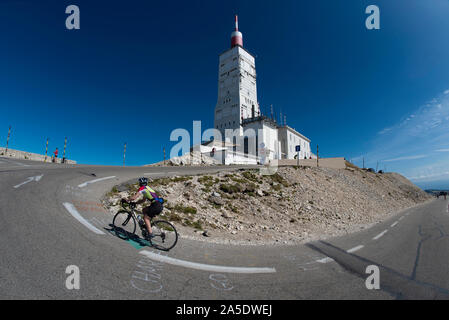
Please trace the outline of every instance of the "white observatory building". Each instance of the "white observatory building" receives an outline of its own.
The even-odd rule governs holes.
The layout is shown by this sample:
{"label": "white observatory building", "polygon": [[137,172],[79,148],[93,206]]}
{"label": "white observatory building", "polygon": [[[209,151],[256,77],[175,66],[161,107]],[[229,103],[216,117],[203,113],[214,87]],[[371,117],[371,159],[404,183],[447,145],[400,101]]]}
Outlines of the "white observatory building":
{"label": "white observatory building", "polygon": [[[225,164],[246,163],[250,164],[263,163],[278,159],[293,159],[297,157],[296,146],[300,146],[299,158],[303,159],[312,157],[309,139],[286,124],[285,117],[278,122],[273,116],[273,111],[271,107],[271,116],[263,115],[261,111],[257,96],[257,76],[254,56],[243,47],[243,35],[238,29],[238,17],[235,15],[235,29],[231,35],[231,47],[219,55],[218,94],[214,117],[214,128],[219,131],[222,137],[222,142],[216,140],[203,144],[204,147],[214,148],[213,158]],[[228,138],[230,132],[232,137]]]}

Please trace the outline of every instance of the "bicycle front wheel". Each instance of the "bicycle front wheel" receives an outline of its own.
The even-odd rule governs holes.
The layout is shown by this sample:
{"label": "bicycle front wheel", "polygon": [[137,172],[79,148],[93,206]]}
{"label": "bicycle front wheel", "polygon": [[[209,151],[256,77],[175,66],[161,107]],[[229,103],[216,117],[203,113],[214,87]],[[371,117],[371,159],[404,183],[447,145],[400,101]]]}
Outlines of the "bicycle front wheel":
{"label": "bicycle front wheel", "polygon": [[173,248],[176,244],[178,239],[178,235],[176,230],[174,226],[170,223],[166,221],[154,221],[152,224],[152,232],[154,236],[151,240],[152,246],[158,249],[162,250],[167,251]]}
{"label": "bicycle front wheel", "polygon": [[136,222],[133,216],[130,212],[125,210],[121,210],[114,216],[113,221],[114,230],[116,234],[119,238],[127,240],[128,239],[134,235],[136,230]]}

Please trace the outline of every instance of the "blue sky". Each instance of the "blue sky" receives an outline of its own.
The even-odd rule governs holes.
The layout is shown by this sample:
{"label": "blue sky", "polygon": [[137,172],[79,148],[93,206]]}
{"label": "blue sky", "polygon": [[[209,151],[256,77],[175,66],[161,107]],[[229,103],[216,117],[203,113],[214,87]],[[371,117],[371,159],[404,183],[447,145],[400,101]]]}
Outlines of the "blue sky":
{"label": "blue sky", "polygon": [[[3,45],[0,53],[0,145],[4,147],[9,124],[13,127],[10,148],[44,153],[46,137],[50,138],[49,149],[63,148],[64,136],[69,137],[67,156],[85,164],[122,165],[123,145],[127,141],[127,165],[141,165],[162,160],[164,146],[168,151],[174,143],[169,141],[170,132],[177,128],[192,129],[192,120],[202,120],[203,129],[212,127],[217,94],[218,55],[229,47],[234,14],[238,14],[245,47],[256,56],[259,102],[264,112],[273,104],[275,111],[287,114],[287,123],[311,139],[313,151],[318,143],[322,157],[343,156],[361,166],[364,157],[366,166],[388,170],[402,173],[422,187],[449,187],[449,27],[449,0],[293,1],[123,1],[1,0],[0,5],[0,31]],[[65,7],[71,4],[79,5],[81,13],[81,30],[65,29]],[[380,30],[367,30],[365,8],[372,3],[380,7]]]}

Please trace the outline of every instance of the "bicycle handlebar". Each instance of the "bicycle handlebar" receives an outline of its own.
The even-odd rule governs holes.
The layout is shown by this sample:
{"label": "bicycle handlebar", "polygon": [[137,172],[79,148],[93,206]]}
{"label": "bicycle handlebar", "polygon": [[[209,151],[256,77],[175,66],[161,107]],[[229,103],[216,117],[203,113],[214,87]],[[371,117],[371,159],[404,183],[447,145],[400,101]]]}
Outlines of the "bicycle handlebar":
{"label": "bicycle handlebar", "polygon": [[134,209],[137,205],[137,204],[133,202],[129,202],[125,199],[122,199],[121,202],[122,208],[123,206],[123,204],[126,203],[130,206],[130,208]]}

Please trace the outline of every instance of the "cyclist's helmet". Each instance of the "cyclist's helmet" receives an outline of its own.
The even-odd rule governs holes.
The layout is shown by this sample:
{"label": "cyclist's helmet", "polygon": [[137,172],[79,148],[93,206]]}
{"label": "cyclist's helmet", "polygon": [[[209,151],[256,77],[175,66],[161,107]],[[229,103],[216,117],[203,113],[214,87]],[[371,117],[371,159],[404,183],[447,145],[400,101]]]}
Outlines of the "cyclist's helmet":
{"label": "cyclist's helmet", "polygon": [[140,187],[141,186],[147,186],[148,182],[148,179],[144,177],[142,177],[138,179]]}

